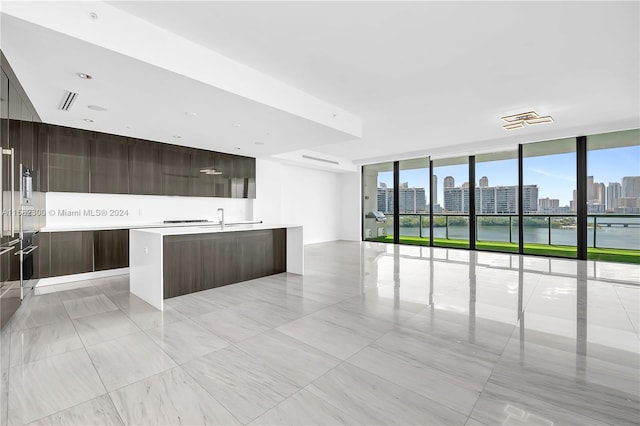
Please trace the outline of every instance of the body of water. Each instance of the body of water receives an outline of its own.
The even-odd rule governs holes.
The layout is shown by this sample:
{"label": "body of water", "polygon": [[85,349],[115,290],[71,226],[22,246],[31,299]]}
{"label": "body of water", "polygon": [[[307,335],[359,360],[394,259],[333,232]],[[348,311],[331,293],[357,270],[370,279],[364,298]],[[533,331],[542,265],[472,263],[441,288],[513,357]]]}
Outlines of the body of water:
{"label": "body of water", "polygon": [[[609,227],[601,226],[595,229],[596,246],[600,248],[616,248],[640,250],[640,218],[614,218],[610,219],[598,218],[598,222],[637,223],[637,225],[628,227],[616,226]],[[479,241],[492,241],[509,242],[509,228],[505,226],[491,226],[479,225],[477,229],[477,237]],[[577,234],[576,229],[551,228],[551,244],[575,246],[577,242]],[[549,232],[548,228],[525,227],[524,234],[525,243],[549,244]],[[449,226],[449,238],[467,240],[469,233],[469,226]],[[400,227],[400,235],[409,236],[419,236],[420,232],[419,227]],[[446,238],[446,227],[434,227],[434,238]],[[594,236],[594,228],[588,228],[588,246],[593,248]],[[515,225],[512,229],[511,242],[518,243],[518,229]],[[429,234],[429,228],[422,228],[422,236],[428,238]],[[387,234],[393,234],[392,226],[387,226]]]}

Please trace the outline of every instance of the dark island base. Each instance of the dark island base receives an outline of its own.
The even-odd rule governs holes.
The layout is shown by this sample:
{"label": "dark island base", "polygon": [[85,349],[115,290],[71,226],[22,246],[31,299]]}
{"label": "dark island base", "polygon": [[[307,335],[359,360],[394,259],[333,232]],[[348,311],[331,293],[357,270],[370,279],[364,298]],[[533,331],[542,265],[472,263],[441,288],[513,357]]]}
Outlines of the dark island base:
{"label": "dark island base", "polygon": [[269,229],[222,233],[163,236],[163,249],[164,299],[236,283],[261,277],[286,272],[286,257],[287,229]]}

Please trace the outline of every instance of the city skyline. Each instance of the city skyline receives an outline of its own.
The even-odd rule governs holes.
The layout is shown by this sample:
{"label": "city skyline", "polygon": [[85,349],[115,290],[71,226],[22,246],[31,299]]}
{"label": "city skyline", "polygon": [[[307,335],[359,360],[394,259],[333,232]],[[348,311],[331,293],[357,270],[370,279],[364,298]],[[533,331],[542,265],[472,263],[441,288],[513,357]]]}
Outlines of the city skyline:
{"label": "city skyline", "polygon": [[[569,206],[573,198],[573,191],[576,187],[576,166],[575,153],[568,153],[537,157],[524,157],[524,185],[537,185],[539,189],[539,198],[559,199],[560,206]],[[593,151],[598,155],[592,158],[590,151],[588,157],[588,175],[594,177],[594,181],[604,183],[607,187],[611,181],[621,183],[623,177],[640,175],[640,167],[638,163],[640,156],[640,145]],[[483,175],[488,177],[490,186],[506,186],[517,185],[517,159],[476,163],[476,184]],[[435,168],[438,179],[437,196],[438,201],[444,200],[443,189],[443,181],[446,176],[453,176],[457,187],[468,181],[468,167],[466,163],[460,165],[437,167]],[[429,176],[428,169],[416,169],[412,170],[400,170],[400,181],[409,183],[410,187],[428,187]],[[378,181],[393,187],[393,172],[381,172],[378,176]]]}

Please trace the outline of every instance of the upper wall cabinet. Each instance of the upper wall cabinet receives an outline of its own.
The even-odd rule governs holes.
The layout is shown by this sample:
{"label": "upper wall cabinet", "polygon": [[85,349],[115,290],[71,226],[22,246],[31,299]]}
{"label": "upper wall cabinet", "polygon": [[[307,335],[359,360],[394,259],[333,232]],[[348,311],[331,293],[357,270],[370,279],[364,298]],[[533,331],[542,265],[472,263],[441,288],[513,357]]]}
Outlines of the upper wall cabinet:
{"label": "upper wall cabinet", "polygon": [[48,191],[57,192],[89,192],[90,170],[89,151],[96,133],[72,128],[57,126],[49,126],[49,147],[45,166],[48,177]]}
{"label": "upper wall cabinet", "polygon": [[164,145],[161,150],[162,180],[163,194],[168,195],[189,195],[190,189],[189,189],[192,176],[192,170],[191,157],[192,149],[187,147],[168,145]]}
{"label": "upper wall cabinet", "polygon": [[[0,121],[2,126],[2,137],[9,141],[12,134],[21,149],[15,153],[23,164],[32,166],[34,173],[34,189],[42,191],[156,195],[196,196],[234,198],[255,198],[255,159],[241,156],[160,143],[109,134],[46,124],[4,119]],[[19,110],[28,119],[29,110]],[[215,169],[216,174],[206,172]]]}
{"label": "upper wall cabinet", "polygon": [[191,156],[191,165],[192,175],[189,195],[194,196],[198,196],[211,197],[215,196],[215,182],[217,175],[213,175],[211,171],[208,173],[206,172],[215,168],[215,153],[210,151],[194,149]]}
{"label": "upper wall cabinet", "polygon": [[125,194],[129,193],[129,139],[125,137],[101,133],[97,133],[91,144],[90,154],[91,162],[91,193],[104,193]]}
{"label": "upper wall cabinet", "polygon": [[161,156],[161,145],[156,143],[144,140],[131,140],[129,148],[129,193],[133,194],[154,195],[163,195]]}

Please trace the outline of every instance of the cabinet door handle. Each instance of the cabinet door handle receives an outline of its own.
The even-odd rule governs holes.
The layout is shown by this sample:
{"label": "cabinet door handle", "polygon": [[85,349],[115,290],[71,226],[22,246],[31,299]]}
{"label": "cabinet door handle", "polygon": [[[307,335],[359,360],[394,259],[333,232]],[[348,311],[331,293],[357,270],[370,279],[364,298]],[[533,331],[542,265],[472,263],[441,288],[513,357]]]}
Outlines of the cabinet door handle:
{"label": "cabinet door handle", "polygon": [[13,247],[8,247],[1,250],[0,251],[0,255],[4,254],[16,248],[14,247],[16,246],[11,246]]}
{"label": "cabinet door handle", "polygon": [[30,254],[39,247],[37,246],[30,246],[25,250],[21,250],[15,253],[14,255],[26,255]]}

